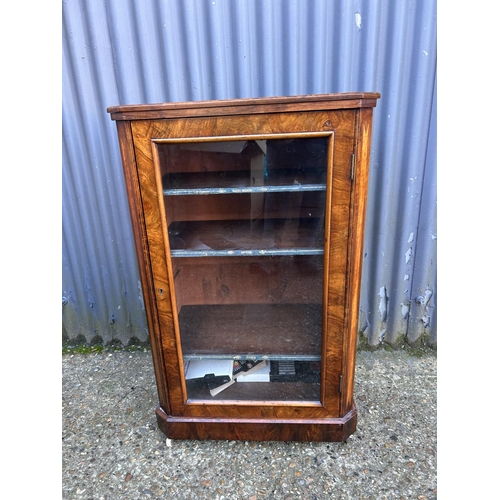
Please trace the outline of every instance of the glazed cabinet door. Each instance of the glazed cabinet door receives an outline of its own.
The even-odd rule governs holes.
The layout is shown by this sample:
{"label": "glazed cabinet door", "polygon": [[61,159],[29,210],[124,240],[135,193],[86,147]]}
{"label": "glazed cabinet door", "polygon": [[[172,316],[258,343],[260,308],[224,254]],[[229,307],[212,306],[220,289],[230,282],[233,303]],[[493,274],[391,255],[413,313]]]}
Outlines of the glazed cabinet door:
{"label": "glazed cabinet door", "polygon": [[314,418],[339,417],[345,319],[347,260],[351,190],[351,162],[354,149],[355,110],[139,121],[131,123],[154,288],[171,414],[184,417]]}

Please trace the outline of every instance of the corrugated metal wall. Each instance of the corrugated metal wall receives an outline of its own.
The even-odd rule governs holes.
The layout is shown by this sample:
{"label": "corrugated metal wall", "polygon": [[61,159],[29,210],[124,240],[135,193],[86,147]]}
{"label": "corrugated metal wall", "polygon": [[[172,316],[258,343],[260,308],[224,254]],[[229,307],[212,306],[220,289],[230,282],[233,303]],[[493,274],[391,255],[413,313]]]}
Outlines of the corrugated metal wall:
{"label": "corrugated metal wall", "polygon": [[436,315],[436,0],[162,0],[64,0],[63,11],[63,336],[73,342],[77,340],[130,343],[131,339],[147,341],[147,329],[115,127],[106,111],[109,105],[354,91],[378,91],[383,95],[374,111],[370,182],[359,328],[373,347],[384,341],[395,345],[406,337],[411,343],[424,339],[437,344]]}

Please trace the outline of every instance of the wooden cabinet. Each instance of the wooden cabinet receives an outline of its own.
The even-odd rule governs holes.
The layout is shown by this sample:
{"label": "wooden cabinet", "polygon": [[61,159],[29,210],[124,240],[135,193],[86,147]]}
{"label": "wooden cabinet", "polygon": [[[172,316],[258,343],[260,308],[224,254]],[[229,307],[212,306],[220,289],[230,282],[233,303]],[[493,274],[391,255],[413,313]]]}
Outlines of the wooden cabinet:
{"label": "wooden cabinet", "polygon": [[115,106],[107,109],[117,126],[144,295],[159,399],[157,418],[161,431],[173,439],[212,439],[342,441],[355,431],[357,416],[353,395],[359,297],[372,116],[379,93],[352,93],[142,105]]}

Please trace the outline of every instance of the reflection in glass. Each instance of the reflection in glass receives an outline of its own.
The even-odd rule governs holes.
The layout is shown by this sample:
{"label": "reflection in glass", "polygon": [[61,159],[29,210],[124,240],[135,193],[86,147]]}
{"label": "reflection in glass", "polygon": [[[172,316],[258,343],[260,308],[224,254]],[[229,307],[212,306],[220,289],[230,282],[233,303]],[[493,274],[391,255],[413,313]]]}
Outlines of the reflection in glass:
{"label": "reflection in glass", "polygon": [[328,137],[294,138],[280,139],[178,143],[166,142],[158,145],[183,357],[189,399],[307,401],[319,401],[323,308],[323,263],[325,232],[324,226]]}

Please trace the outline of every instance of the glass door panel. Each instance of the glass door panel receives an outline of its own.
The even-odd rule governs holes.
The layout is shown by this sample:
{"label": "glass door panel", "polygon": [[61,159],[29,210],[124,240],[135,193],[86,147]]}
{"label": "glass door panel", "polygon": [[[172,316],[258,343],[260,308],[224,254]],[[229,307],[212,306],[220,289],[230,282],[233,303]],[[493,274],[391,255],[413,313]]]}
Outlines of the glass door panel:
{"label": "glass door panel", "polygon": [[326,191],[326,178],[328,159],[328,137],[293,138],[285,139],[244,140],[178,143],[166,142],[158,145],[182,350],[189,400],[229,400],[320,401],[321,343],[323,324],[323,292]]}

